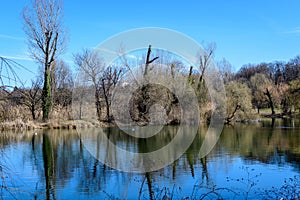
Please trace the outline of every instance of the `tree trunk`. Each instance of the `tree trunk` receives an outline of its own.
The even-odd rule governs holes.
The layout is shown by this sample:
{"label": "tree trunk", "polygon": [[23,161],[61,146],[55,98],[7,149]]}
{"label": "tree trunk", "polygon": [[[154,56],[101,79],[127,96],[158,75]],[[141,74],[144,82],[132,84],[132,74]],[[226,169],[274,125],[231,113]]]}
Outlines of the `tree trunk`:
{"label": "tree trunk", "polygon": [[272,97],[270,92],[267,87],[266,90],[265,95],[268,97],[269,103],[271,110],[273,116],[275,114],[274,103],[272,99]]}
{"label": "tree trunk", "polygon": [[47,64],[45,67],[44,78],[44,84],[42,97],[42,101],[43,105],[42,104],[43,116],[43,120],[46,121],[49,119],[49,115],[51,110],[52,103],[51,94],[51,81],[50,68]]}
{"label": "tree trunk", "polygon": [[151,54],[152,50],[151,49],[151,45],[149,45],[147,53],[147,57],[146,59],[145,66],[144,77],[146,77],[148,73],[149,69],[149,64],[150,64],[155,61],[155,60],[159,58],[160,57],[156,57],[151,60],[150,59]]}
{"label": "tree trunk", "polygon": [[107,96],[105,96],[106,108],[106,121],[109,122],[110,122],[110,108],[109,101]]}
{"label": "tree trunk", "polygon": [[[111,79],[108,80],[110,81],[106,84],[104,80],[105,79],[100,80],[102,81],[102,88],[105,101],[106,111],[106,121],[109,122],[110,122],[110,110],[109,95],[109,90],[111,86],[111,82],[110,84]],[[108,74],[111,74],[111,70],[110,73]]]}
{"label": "tree trunk", "polygon": [[188,78],[189,83],[192,84],[193,81],[192,80],[193,66],[190,66],[190,68]]}
{"label": "tree trunk", "polygon": [[95,105],[96,107],[98,120],[101,121],[101,107],[100,98],[99,91],[97,88],[95,91]]}
{"label": "tree trunk", "polygon": [[231,121],[234,117],[237,111],[241,108],[240,105],[236,105],[235,109],[234,110],[230,116],[226,118],[226,124],[230,124]]}
{"label": "tree trunk", "polygon": [[79,120],[83,119],[82,118],[82,107],[83,103],[81,99],[80,101],[79,108]]}
{"label": "tree trunk", "polygon": [[35,106],[33,103],[31,106],[31,112],[33,121],[34,120],[36,119],[35,112]]}

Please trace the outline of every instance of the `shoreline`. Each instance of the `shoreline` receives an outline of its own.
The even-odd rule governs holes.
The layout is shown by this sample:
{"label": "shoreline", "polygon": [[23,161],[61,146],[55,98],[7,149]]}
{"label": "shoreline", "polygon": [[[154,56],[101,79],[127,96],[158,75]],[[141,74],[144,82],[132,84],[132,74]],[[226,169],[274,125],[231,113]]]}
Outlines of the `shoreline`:
{"label": "shoreline", "polygon": [[91,128],[100,127],[104,127],[108,126],[104,123],[99,123],[96,119],[95,121],[75,120],[53,120],[48,122],[30,121],[15,120],[13,121],[0,122],[0,130],[3,131],[19,131],[26,130],[24,131],[31,130],[39,130],[44,129],[48,130],[55,129],[74,130],[78,128]]}
{"label": "shoreline", "polygon": [[[78,128],[97,128],[101,127],[101,128],[117,126],[114,122],[100,122],[97,120],[88,120],[90,121],[84,120],[52,120],[48,122],[32,121],[24,121],[20,119],[17,120],[1,122],[0,125],[0,131],[10,131],[33,130],[38,130],[45,129],[49,130],[51,129],[74,130]],[[282,113],[277,113],[279,114],[262,114],[261,113],[260,118],[253,120],[254,119],[244,120],[237,120],[232,124],[237,123],[257,123],[261,121],[263,119],[296,119],[300,118],[300,113],[295,113],[287,115]],[[176,124],[167,124],[170,125],[180,125],[180,123]],[[202,123],[204,122],[199,122]]]}

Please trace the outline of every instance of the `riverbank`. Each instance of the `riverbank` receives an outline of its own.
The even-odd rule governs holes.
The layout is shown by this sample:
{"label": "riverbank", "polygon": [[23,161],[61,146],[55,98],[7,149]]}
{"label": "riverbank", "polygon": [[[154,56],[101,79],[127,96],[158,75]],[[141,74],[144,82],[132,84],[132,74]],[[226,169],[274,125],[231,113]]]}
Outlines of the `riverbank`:
{"label": "riverbank", "polygon": [[12,131],[21,130],[27,130],[48,129],[70,129],[83,128],[104,127],[110,126],[110,124],[102,123],[100,123],[96,120],[91,120],[87,121],[83,120],[52,120],[48,122],[30,121],[24,121],[19,119],[19,120],[10,121],[2,122],[0,124],[0,129],[1,131],[5,131],[14,130]]}
{"label": "riverbank", "polygon": [[[97,120],[52,120],[48,122],[35,121],[27,120],[25,121],[20,119],[16,119],[18,120],[10,121],[0,122],[0,131],[7,131],[11,130],[15,131],[20,130],[25,130],[48,129],[68,129],[87,128],[104,127],[108,127],[115,126],[115,123],[111,122],[110,123],[106,122],[100,122]],[[263,113],[261,114],[259,119],[251,120],[238,120],[235,122],[240,123],[258,123],[261,119],[268,118],[274,119],[293,118],[300,118],[300,113],[296,112],[298,113],[287,114],[279,113],[275,114]],[[171,124],[169,125],[173,125],[175,124]]]}

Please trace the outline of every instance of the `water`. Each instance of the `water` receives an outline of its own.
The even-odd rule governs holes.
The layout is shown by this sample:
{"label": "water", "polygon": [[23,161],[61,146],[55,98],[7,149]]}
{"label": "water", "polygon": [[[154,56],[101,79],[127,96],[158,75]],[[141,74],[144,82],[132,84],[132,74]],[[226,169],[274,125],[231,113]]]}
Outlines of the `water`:
{"label": "water", "polygon": [[[92,156],[88,150],[87,143],[83,142],[76,131],[42,130],[38,131],[36,137],[33,132],[21,133],[0,133],[0,184],[0,197],[4,199],[161,199],[165,198],[180,199],[186,198],[193,199],[215,199],[219,197],[231,199],[258,199],[274,197],[274,191],[283,196],[290,192],[281,187],[286,184],[293,185],[299,193],[300,179],[296,179],[300,174],[300,120],[267,120],[257,124],[226,126],[217,144],[209,155],[204,158],[199,158],[198,154],[206,132],[206,127],[199,127],[198,132],[192,144],[184,154],[173,163],[157,171],[139,174],[121,172],[104,165]],[[126,135],[117,128],[111,128],[103,129],[105,135],[115,144],[121,148],[135,152],[150,152],[161,148],[172,140],[176,135],[179,127],[173,126],[163,128],[159,134],[148,139],[137,139]],[[89,135],[99,135],[99,131],[88,129],[81,133],[81,137]],[[106,146],[100,143],[98,151],[106,153]],[[120,158],[115,161],[121,163],[126,162],[126,158]]]}

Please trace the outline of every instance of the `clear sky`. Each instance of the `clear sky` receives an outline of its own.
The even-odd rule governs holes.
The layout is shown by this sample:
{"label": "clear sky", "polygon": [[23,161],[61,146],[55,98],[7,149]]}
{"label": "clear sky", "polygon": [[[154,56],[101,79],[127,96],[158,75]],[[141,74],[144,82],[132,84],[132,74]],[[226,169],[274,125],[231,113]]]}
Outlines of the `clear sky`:
{"label": "clear sky", "polygon": [[[93,48],[109,37],[129,29],[145,27],[160,27],[172,29],[187,35],[200,43],[205,42],[215,42],[217,46],[215,61],[221,60],[224,56],[237,70],[244,64],[264,62],[279,60],[286,61],[300,54],[300,0],[278,1],[274,0],[230,1],[215,0],[207,1],[198,0],[190,1],[163,0],[141,1],[120,1],[112,0],[108,1],[92,0],[79,1],[73,0],[64,0],[64,23],[68,30],[69,40],[66,52],[62,57],[68,61],[72,61],[72,55],[80,51],[84,48]],[[1,10],[0,15],[1,19],[0,34],[0,55],[12,58],[36,72],[36,64],[30,60],[27,51],[26,36],[23,30],[21,12],[24,6],[31,2],[28,0],[1,0]]]}

